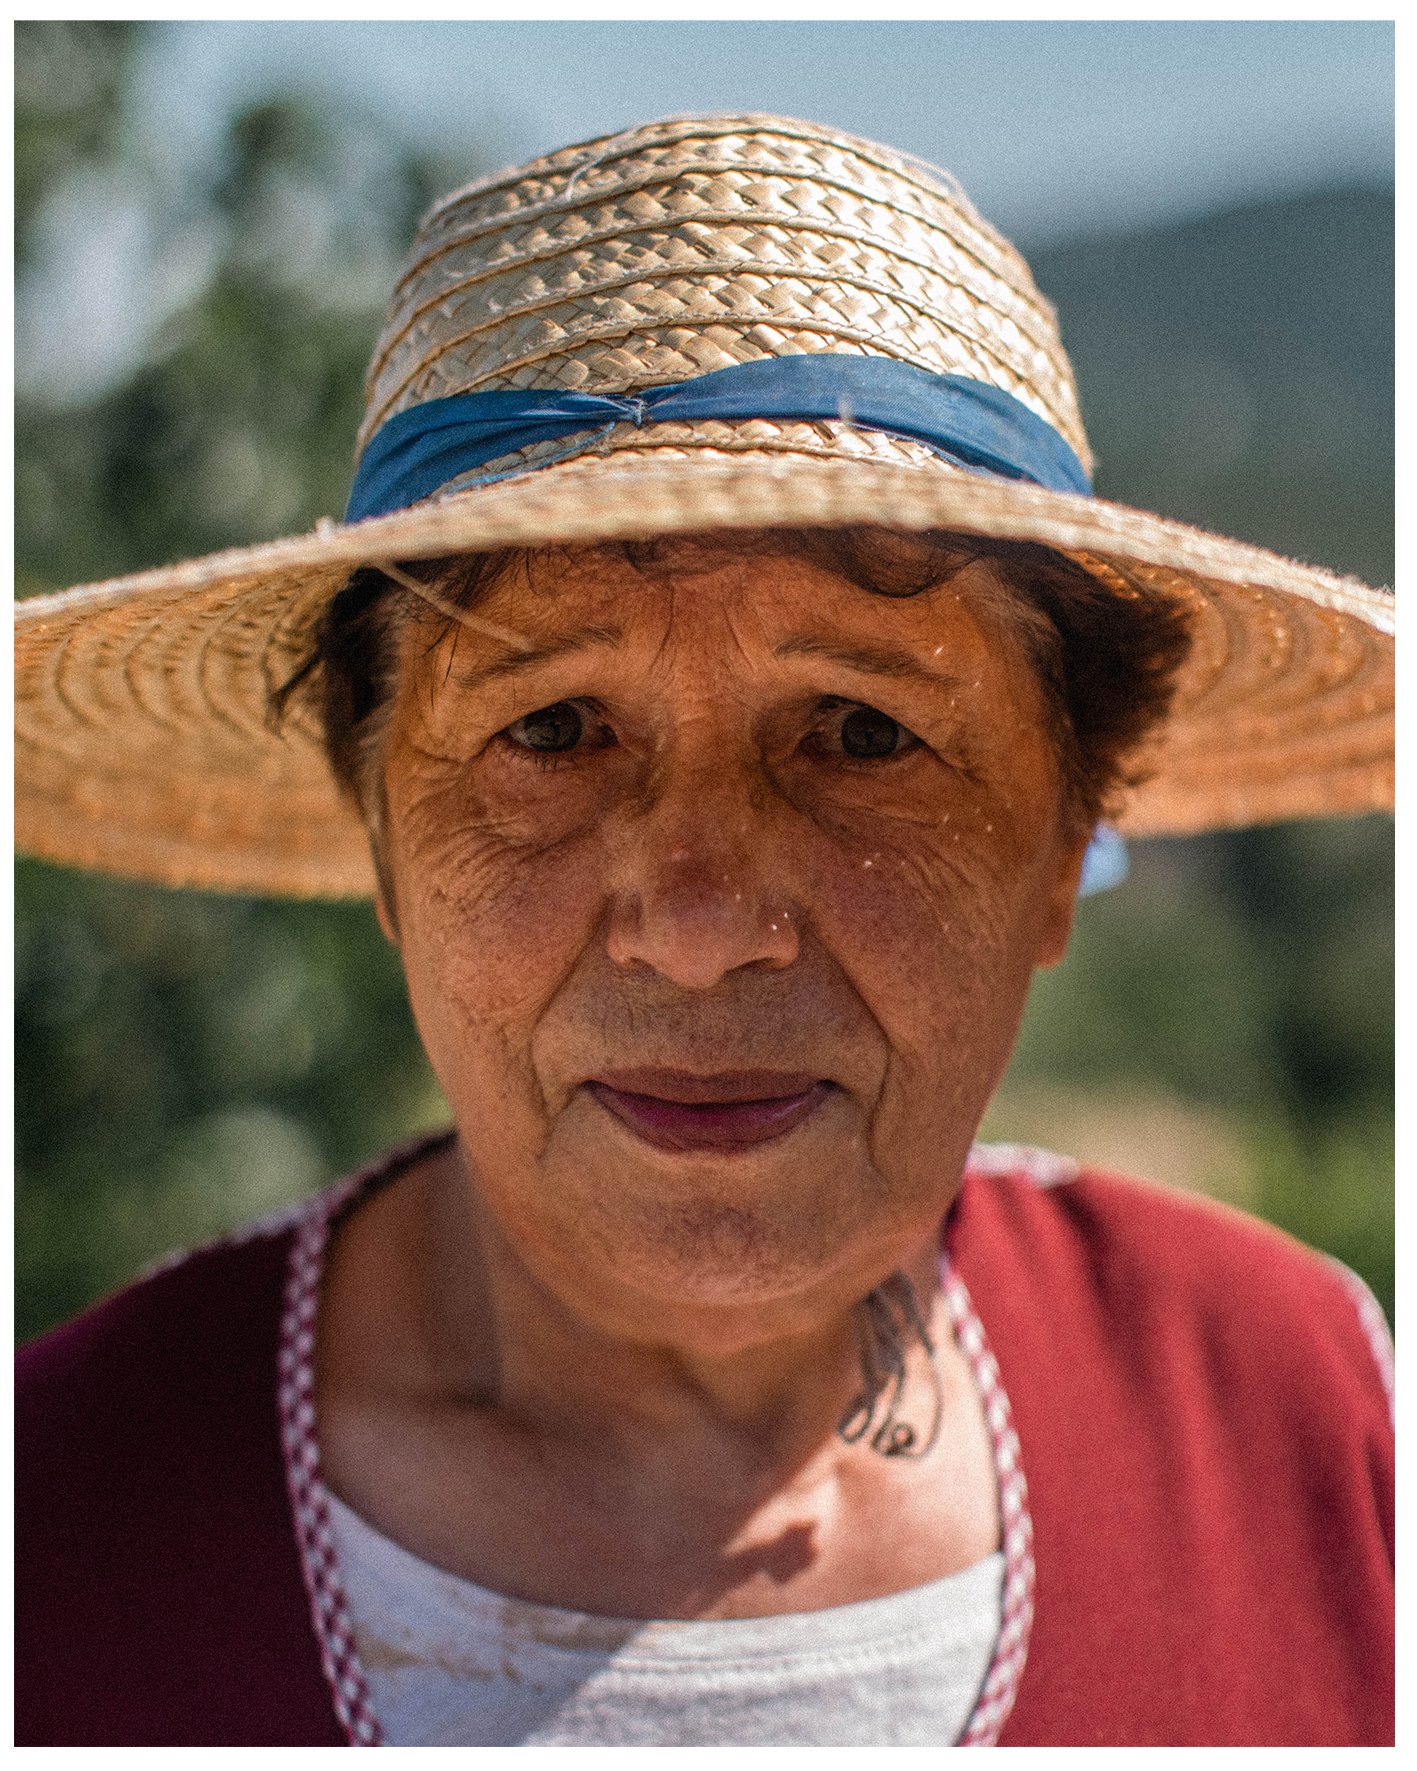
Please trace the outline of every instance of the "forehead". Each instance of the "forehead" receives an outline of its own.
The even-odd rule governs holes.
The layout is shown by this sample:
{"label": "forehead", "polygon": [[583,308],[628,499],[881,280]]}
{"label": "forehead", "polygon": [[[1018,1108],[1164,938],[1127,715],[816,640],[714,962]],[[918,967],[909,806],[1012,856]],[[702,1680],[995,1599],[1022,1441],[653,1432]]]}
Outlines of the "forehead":
{"label": "forehead", "polygon": [[716,626],[741,643],[753,637],[846,629],[858,636],[873,632],[917,645],[965,642],[987,634],[990,647],[1012,656],[1025,602],[990,566],[961,547],[889,531],[727,532],[595,545],[552,547],[449,567],[438,579],[444,609],[453,601],[469,612],[466,638],[483,654],[501,637],[510,663],[573,636],[626,640],[692,632],[701,640]]}

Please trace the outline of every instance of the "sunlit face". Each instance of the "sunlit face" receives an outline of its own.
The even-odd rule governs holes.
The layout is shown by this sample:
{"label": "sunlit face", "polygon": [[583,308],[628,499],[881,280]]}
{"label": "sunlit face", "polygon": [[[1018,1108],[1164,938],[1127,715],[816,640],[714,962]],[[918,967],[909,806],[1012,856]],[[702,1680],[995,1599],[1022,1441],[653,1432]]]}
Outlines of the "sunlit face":
{"label": "sunlit face", "polygon": [[453,1111],[480,1199],[527,1265],[562,1295],[586,1289],[703,1305],[864,1293],[928,1235],[954,1194],[968,1146],[1009,1055],[1033,966],[1057,959],[1066,938],[1083,842],[1063,813],[1038,687],[1016,640],[976,606],[985,564],[911,599],[879,598],[804,556],[685,546],[650,568],[595,550],[539,554],[476,605],[479,618],[524,637],[521,651],[467,627],[406,633],[386,757],[390,905],[418,1026]]}

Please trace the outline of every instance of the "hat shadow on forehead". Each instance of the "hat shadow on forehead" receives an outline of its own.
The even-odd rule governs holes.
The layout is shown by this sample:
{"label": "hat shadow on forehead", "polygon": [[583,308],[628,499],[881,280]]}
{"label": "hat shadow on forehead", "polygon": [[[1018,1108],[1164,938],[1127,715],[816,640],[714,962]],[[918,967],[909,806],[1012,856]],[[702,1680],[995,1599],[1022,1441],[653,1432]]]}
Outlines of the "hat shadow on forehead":
{"label": "hat shadow on forehead", "polygon": [[1191,649],[1118,821],[1134,833],[1181,832],[1392,804],[1392,597],[1252,547],[1089,496],[1090,455],[1055,315],[1020,257],[944,175],[894,150],[803,121],[748,115],[667,118],[561,151],[452,192],[423,219],[370,363],[351,520],[312,533],[25,603],[17,613],[17,821],[22,845],[49,857],[179,884],[336,896],[368,893],[374,882],[358,814],[331,774],[317,707],[291,703],[283,720],[269,717],[270,696],[292,677],[351,572],[385,561],[407,573],[420,559],[711,530],[878,528],[960,533],[1051,548],[1121,598],[1154,598],[1189,610]]}

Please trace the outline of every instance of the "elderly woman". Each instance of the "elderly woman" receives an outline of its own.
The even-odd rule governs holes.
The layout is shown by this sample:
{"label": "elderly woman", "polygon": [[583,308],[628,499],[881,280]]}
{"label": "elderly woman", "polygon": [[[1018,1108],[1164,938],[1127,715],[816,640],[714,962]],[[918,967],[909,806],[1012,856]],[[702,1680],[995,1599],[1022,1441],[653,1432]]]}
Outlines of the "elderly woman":
{"label": "elderly woman", "polygon": [[497,176],[444,199],[422,225],[371,367],[360,463],[346,525],[25,605],[20,612],[20,838],[46,856],[170,882],[279,893],[374,894],[455,1123],[273,1223],[176,1261],[25,1351],[20,1374],[20,1740],[64,1744],[1105,1744],[1382,1742],[1392,1734],[1392,1448],[1382,1318],[1354,1277],[1249,1218],[1034,1151],[970,1146],[1013,1043],[1033,969],[1060,958],[1098,820],[1176,832],[1390,804],[1391,599],[1348,581],[1092,498],[1069,367],[1025,265],[947,180],[887,149],[781,118],[667,119]]}

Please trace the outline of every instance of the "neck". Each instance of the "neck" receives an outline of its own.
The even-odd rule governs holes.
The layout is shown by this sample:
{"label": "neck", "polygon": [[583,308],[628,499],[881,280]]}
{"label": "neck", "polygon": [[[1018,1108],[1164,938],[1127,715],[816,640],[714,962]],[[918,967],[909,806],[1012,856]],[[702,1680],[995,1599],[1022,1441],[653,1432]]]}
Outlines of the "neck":
{"label": "neck", "polygon": [[[903,1415],[928,1430],[934,1375],[942,1408],[938,1441],[925,1459],[879,1456],[866,1437],[848,1445],[836,1429],[863,1385],[851,1294],[738,1316],[736,1338],[683,1309],[656,1323],[569,1301],[489,1226],[455,1154],[427,1157],[347,1218],[330,1248],[316,1350],[316,1402],[326,1480],[365,1519],[425,1560],[508,1595],[615,1617],[763,1616],[871,1598],[966,1567],[997,1546],[999,1525],[989,1436],[968,1366],[943,1321],[930,1322],[937,1369],[917,1342]],[[939,1316],[933,1236],[906,1267],[925,1306]]]}
{"label": "neck", "polygon": [[[868,1430],[849,1447],[837,1431],[863,1397],[871,1353],[887,1381],[882,1342],[893,1316],[907,1363],[905,1410],[917,1428],[916,1449],[928,1434],[937,1376],[899,1301],[911,1288],[894,1281],[872,1311],[861,1303],[862,1280],[836,1276],[810,1295],[709,1306],[624,1297],[584,1283],[571,1298],[561,1275],[541,1273],[510,1241],[485,1206],[455,1147],[429,1161],[402,1191],[396,1242],[403,1249],[400,1358],[406,1383],[452,1407],[478,1409],[540,1442],[600,1447],[621,1463],[686,1470],[709,1458],[771,1481],[823,1458],[868,1458],[892,1390],[889,1380]],[[933,1235],[902,1264],[927,1322],[939,1288]]]}

